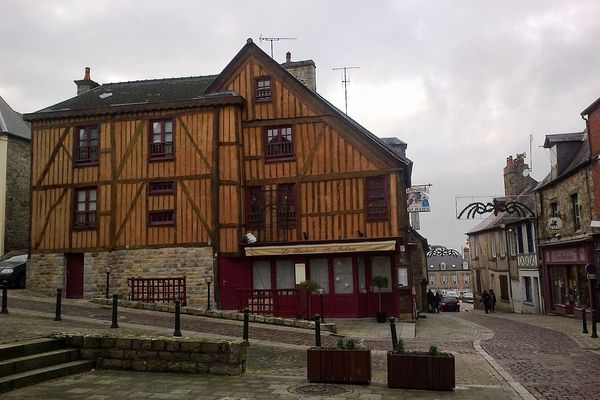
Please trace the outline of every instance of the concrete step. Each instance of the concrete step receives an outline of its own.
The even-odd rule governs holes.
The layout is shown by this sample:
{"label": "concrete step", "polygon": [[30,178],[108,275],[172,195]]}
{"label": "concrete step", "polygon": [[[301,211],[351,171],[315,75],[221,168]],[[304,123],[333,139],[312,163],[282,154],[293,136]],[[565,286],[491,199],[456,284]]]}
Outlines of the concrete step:
{"label": "concrete step", "polygon": [[7,360],[13,358],[21,357],[29,355],[52,351],[64,348],[64,340],[59,339],[39,338],[14,343],[0,344],[0,361]]}
{"label": "concrete step", "polygon": [[92,361],[84,360],[80,360],[37,369],[0,378],[0,393],[4,393],[18,388],[35,384],[44,381],[54,379],[65,376],[90,371],[93,367]]}
{"label": "concrete step", "polygon": [[80,360],[80,351],[77,349],[62,349],[41,353],[14,358],[0,362],[0,377],[4,377],[12,374],[16,374],[31,370],[37,369],[78,360]]}

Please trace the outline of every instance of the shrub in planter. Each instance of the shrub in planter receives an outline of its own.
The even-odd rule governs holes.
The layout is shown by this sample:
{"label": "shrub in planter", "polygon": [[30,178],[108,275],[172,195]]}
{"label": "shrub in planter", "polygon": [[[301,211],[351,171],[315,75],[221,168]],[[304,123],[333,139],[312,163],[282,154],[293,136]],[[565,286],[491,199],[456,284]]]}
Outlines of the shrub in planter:
{"label": "shrub in planter", "polygon": [[400,339],[393,352],[388,352],[387,359],[387,365],[388,387],[395,388],[437,390],[453,390],[455,386],[455,363],[454,356],[449,353],[440,352],[436,346],[430,346],[429,352],[405,352],[403,344]]}
{"label": "shrub in planter", "polygon": [[314,347],[307,350],[307,377],[310,382],[316,382],[357,383],[368,384],[371,379],[371,357],[370,350],[365,348],[359,343],[352,339],[345,341],[340,339],[337,344],[337,348],[318,348]]}
{"label": "shrub in planter", "polygon": [[377,322],[382,323],[386,322],[386,314],[382,311],[381,294],[381,289],[385,287],[386,289],[388,286],[388,278],[383,276],[377,275],[372,277],[371,281],[371,285],[378,288],[379,306],[378,311],[376,315]]}

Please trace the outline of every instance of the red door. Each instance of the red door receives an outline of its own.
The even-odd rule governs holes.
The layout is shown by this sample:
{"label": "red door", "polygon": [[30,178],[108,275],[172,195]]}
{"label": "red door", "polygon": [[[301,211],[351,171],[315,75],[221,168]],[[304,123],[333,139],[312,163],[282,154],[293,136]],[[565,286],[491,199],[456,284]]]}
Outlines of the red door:
{"label": "red door", "polygon": [[238,289],[252,289],[252,270],[250,260],[241,258],[231,258],[223,257],[219,259],[220,285],[220,307],[224,310],[239,310]]}
{"label": "red door", "polygon": [[84,256],[81,252],[76,254],[67,254],[67,265],[66,288],[66,298],[83,298],[84,290]]}

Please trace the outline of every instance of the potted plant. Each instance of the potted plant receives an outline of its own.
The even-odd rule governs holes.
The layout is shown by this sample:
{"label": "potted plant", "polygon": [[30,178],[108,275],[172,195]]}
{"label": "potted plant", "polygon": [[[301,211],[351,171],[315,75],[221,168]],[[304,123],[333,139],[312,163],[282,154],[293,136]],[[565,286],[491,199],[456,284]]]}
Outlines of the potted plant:
{"label": "potted plant", "polygon": [[339,338],[336,348],[319,348],[315,347],[307,349],[307,377],[310,382],[344,383],[367,384],[371,381],[371,356],[370,349],[365,348],[361,343],[353,339],[344,340]]}
{"label": "potted plant", "polygon": [[429,352],[409,352],[405,351],[402,340],[399,340],[393,351],[387,353],[387,367],[388,387],[393,388],[437,390],[453,390],[455,386],[455,361],[454,356],[450,353],[440,352],[436,346],[430,346]]}
{"label": "potted plant", "polygon": [[372,277],[371,281],[371,285],[378,288],[378,296],[379,304],[378,311],[376,314],[377,322],[382,323],[386,322],[386,315],[382,310],[381,293],[381,289],[385,287],[386,289],[388,286],[388,278],[383,276],[376,275]]}
{"label": "potted plant", "polygon": [[317,291],[320,287],[320,286],[316,281],[310,280],[305,280],[300,283],[299,286],[307,292],[308,317],[308,319],[311,319],[312,314],[311,309],[311,294]]}

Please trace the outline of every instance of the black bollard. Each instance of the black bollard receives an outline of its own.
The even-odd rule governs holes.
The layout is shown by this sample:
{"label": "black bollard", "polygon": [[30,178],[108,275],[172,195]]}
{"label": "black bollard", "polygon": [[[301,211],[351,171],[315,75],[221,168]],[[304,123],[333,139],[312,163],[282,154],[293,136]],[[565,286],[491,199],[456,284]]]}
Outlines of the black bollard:
{"label": "black bollard", "polygon": [[398,343],[396,328],[395,323],[395,319],[394,317],[390,317],[389,320],[391,332],[392,342],[393,346],[393,350],[395,349]]}
{"label": "black bollard", "polygon": [[586,315],[586,310],[585,308],[581,311],[583,311],[582,316],[582,332],[583,334],[587,334],[588,333]]}
{"label": "black bollard", "polygon": [[7,289],[9,289],[5,286],[2,286],[2,302],[1,313],[4,314],[8,314],[7,301]]}
{"label": "black bollard", "polygon": [[591,338],[598,338],[596,326],[597,321],[596,320],[596,311],[595,311],[593,312],[592,313],[592,331]]}
{"label": "black bollard", "polygon": [[180,328],[180,303],[181,303],[179,299],[175,299],[175,328],[173,336],[179,337],[183,336],[182,335]]}
{"label": "black bollard", "polygon": [[113,294],[112,305],[112,321],[111,328],[117,328],[119,327],[117,321],[117,314],[118,298],[118,294]]}
{"label": "black bollard", "polygon": [[243,330],[243,339],[246,344],[249,345],[249,310],[246,306],[243,311],[244,315]]}
{"label": "black bollard", "polygon": [[324,323],[324,302],[323,297],[324,293],[323,289],[319,289],[320,305],[321,318],[321,322]]}
{"label": "black bollard", "polygon": [[57,288],[56,300],[55,321],[62,321],[61,314],[61,310],[62,292],[62,288]]}
{"label": "black bollard", "polygon": [[320,322],[320,317],[317,313],[314,318],[315,324],[315,347],[320,348],[321,346],[321,341]]}
{"label": "black bollard", "polygon": [[105,294],[105,298],[108,299],[109,297],[109,286],[110,276],[110,272],[108,269],[106,272],[106,283]]}

